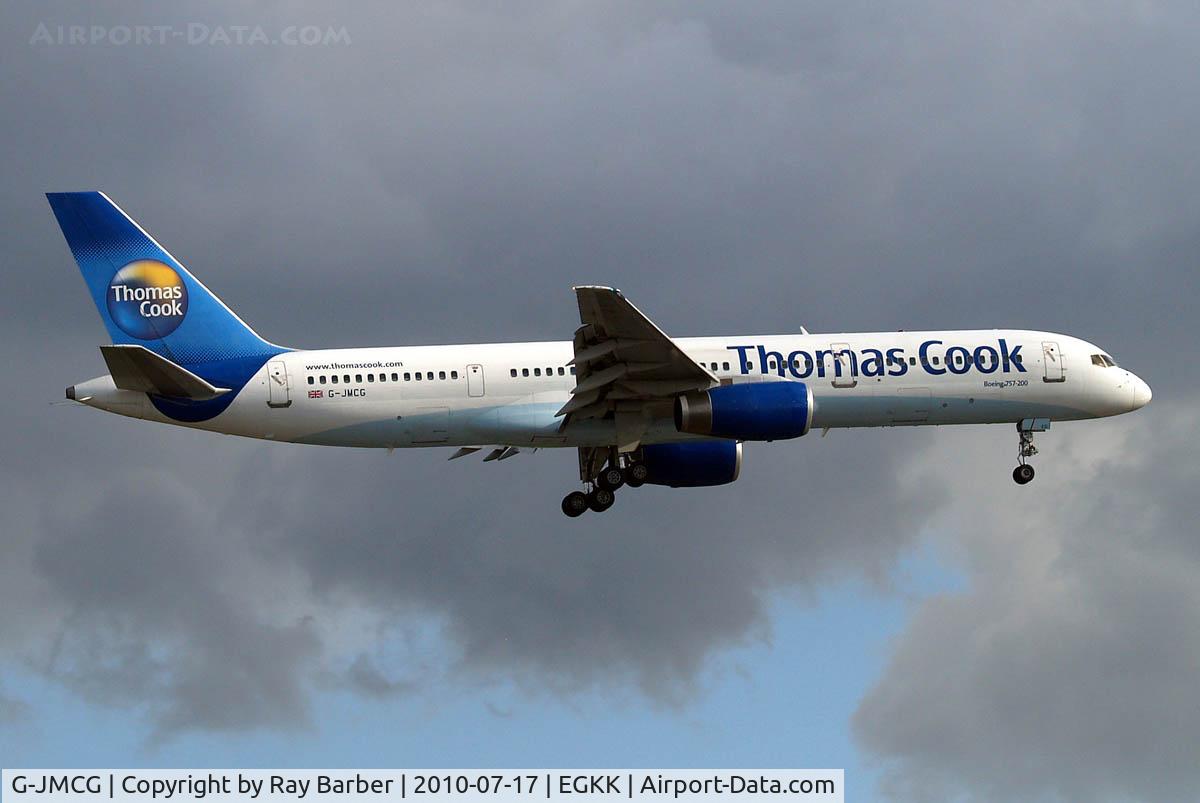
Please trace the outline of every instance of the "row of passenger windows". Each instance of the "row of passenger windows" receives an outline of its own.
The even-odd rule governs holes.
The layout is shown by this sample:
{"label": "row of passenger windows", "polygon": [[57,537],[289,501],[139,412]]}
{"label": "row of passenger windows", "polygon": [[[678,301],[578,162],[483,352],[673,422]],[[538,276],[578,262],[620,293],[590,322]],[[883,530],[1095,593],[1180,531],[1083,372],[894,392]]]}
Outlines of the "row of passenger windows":
{"label": "row of passenger windows", "polygon": [[[390,373],[390,382],[458,380],[459,376],[458,370],[442,371]],[[576,375],[575,366],[559,367],[509,369],[511,377],[531,377]],[[308,385],[351,383],[352,374],[339,375],[307,376]],[[1116,363],[1106,355],[1091,355],[1092,364],[1104,367],[1115,367]],[[369,373],[365,375],[365,383],[385,383],[389,381],[389,373]],[[730,362],[712,362],[708,364],[712,371],[731,371]],[[888,365],[895,366],[903,364],[903,358],[889,358],[885,359]],[[964,355],[957,354],[954,361],[956,365],[965,365]],[[354,374],[353,381],[357,384],[364,383],[364,374]],[[778,370],[780,364],[775,360],[769,360],[769,370]],[[791,367],[798,370],[803,367],[799,360],[791,360]],[[932,365],[941,365],[941,358],[935,356],[931,358]],[[918,361],[916,356],[908,358],[910,365],[916,366]],[[1021,356],[1017,354],[1012,360],[1021,365]],[[753,370],[753,363],[747,363],[747,370]],[[985,364],[990,361],[985,357],[980,358]]]}
{"label": "row of passenger windows", "polygon": [[[456,369],[448,372],[443,370],[436,372],[405,372],[401,374],[396,372],[390,373],[390,381],[394,383],[402,381],[431,381],[440,380],[457,380],[460,374]],[[307,381],[309,385],[317,384],[326,385],[328,380],[328,384],[350,384],[352,380],[356,384],[364,384],[364,375],[360,374],[353,375],[348,374],[340,375],[330,375],[308,376]],[[389,381],[389,373],[370,373],[365,375],[365,383],[385,383]]]}
{"label": "row of passenger windows", "polygon": [[546,367],[543,375],[543,369],[540,367],[519,369],[515,368],[510,369],[510,376],[514,378],[519,376],[524,377],[529,377],[531,376],[540,377],[544,375],[548,377],[554,376],[556,372],[558,376],[572,375],[576,375],[576,370],[574,366],[569,367],[569,369],[560,366],[556,368],[550,367]]}

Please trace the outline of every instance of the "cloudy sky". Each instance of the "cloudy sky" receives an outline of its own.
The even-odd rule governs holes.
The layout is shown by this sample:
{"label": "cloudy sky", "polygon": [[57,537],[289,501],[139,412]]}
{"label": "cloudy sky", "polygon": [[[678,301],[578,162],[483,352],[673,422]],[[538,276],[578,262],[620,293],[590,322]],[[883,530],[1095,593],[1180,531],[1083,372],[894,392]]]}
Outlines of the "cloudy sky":
{"label": "cloudy sky", "polygon": [[[1186,346],[1195,342],[1200,243],[1200,15],[1194,3],[713,3],[284,5],[252,13],[235,4],[5,4],[0,11],[3,278],[4,450],[0,529],[0,762],[7,766],[844,766],[853,800],[1179,800],[1199,789],[1200,549],[1194,512],[1200,430]],[[1059,425],[1039,439],[1038,481],[1021,489],[1010,481],[1016,439],[1008,426],[848,432],[749,449],[741,481],[709,492],[642,489],[606,515],[565,520],[557,502],[574,481],[573,454],[542,453],[487,466],[434,452],[380,453],[251,442],[143,424],[53,402],[67,385],[102,373],[102,328],[42,194],[49,190],[104,189],[269,340],[304,347],[567,338],[577,324],[572,283],[616,284],[673,335],[1015,326],[1067,332],[1097,342],[1154,386],[1155,403],[1131,417]],[[350,41],[304,46],[188,42],[216,29],[259,25],[269,39],[293,24],[345,30]],[[58,26],[171,25],[187,37],[140,45],[59,43]]]}

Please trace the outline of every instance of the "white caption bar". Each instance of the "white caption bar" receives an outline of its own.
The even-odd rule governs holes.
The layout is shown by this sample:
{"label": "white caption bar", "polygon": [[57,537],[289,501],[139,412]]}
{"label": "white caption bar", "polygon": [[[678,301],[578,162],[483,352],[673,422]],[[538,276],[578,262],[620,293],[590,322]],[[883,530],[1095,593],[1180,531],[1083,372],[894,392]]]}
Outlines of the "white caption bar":
{"label": "white caption bar", "polygon": [[816,800],[838,803],[844,802],[844,771],[840,769],[746,770],[724,769],[694,770],[248,770],[3,770],[2,803],[72,803],[90,800],[113,800],[125,803],[189,803],[202,800],[211,803],[327,803],[350,800],[387,802],[406,800],[424,803],[530,803],[541,800],[574,801],[685,801]]}

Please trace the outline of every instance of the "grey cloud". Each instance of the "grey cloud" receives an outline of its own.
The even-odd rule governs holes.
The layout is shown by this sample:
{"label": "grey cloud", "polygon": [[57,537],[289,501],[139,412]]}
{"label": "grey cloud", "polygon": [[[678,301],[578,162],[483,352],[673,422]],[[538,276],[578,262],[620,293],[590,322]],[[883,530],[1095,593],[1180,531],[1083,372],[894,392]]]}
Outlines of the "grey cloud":
{"label": "grey cloud", "polygon": [[44,667],[48,675],[101,702],[149,706],[153,722],[165,732],[194,727],[218,729],[294,724],[305,720],[306,705],[298,674],[317,655],[319,644],[301,614],[269,622],[257,597],[253,606],[239,606],[240,584],[260,582],[238,528],[220,507],[173,479],[134,472],[101,484],[98,498],[77,501],[50,513],[32,565],[65,610]]}
{"label": "grey cloud", "polygon": [[346,673],[346,680],[350,688],[371,697],[380,698],[386,698],[413,691],[416,687],[415,683],[388,678],[377,666],[374,661],[365,654],[360,654],[352,663]]}
{"label": "grey cloud", "polygon": [[[510,679],[538,694],[633,685],[661,705],[685,705],[713,652],[770,634],[763,598],[784,587],[814,592],[830,579],[863,574],[884,585],[895,562],[957,497],[1005,480],[1011,432],[850,432],[748,450],[744,480],[726,490],[627,493],[608,517],[564,522],[554,501],[572,483],[572,456],[545,452],[487,466],[420,452],[392,456],[240,442],[45,406],[66,384],[101,372],[98,322],[41,194],[48,189],[104,188],[258,329],[276,341],[303,346],[566,338],[576,325],[570,283],[616,283],[673,334],[998,325],[1050,328],[1097,339],[1156,387],[1145,421],[1197,388],[1164,345],[1192,342],[1199,212],[1193,184],[1195,9],[1190,5],[1002,8],[937,2],[882,15],[874,3],[831,6],[684,4],[579,9],[290,6],[287,13],[230,6],[3,8],[0,18],[12,36],[0,82],[7,106],[0,142],[13,155],[0,200],[6,270],[0,354],[23,378],[4,392],[0,661],[34,667],[97,703],[136,708],[160,735],[198,728],[292,727],[305,721],[309,693],[330,673],[365,694]],[[855,721],[865,745],[898,764],[897,783],[922,767],[956,787],[991,789],[994,780],[951,715],[913,716],[911,740],[878,723],[882,709],[909,710],[925,689],[919,645],[944,648],[1013,601],[1010,579],[1035,595],[1041,575],[1001,575],[981,559],[967,567],[975,606],[932,600]],[[1154,500],[1161,518],[1142,523],[1126,508],[1087,518],[1098,553],[1052,516],[1043,541],[1064,546],[1060,569],[1115,629],[1098,664],[1121,644],[1160,633],[1110,597],[1157,585],[1154,566],[1120,557],[1121,574],[1102,574],[1091,562],[1139,524],[1149,553],[1184,555],[1183,495],[1162,488],[1189,464],[1186,452],[1151,437],[1145,469],[1112,466],[1062,490],[1062,507],[1084,513],[1093,497]],[[28,48],[25,38],[46,14],[51,22],[344,24],[354,37],[350,48]],[[378,654],[397,628],[434,622],[437,662]],[[968,554],[1009,562],[1009,532],[961,527]],[[1012,726],[1029,753],[1067,754],[1073,735]],[[1064,659],[1050,651],[1028,655],[1030,681],[1048,685]],[[1128,743],[1156,744],[1147,722],[1126,710]],[[1150,641],[1168,671],[1188,660],[1182,646]],[[1013,640],[1045,638],[1036,621],[1016,621]],[[911,481],[912,456],[946,461]],[[1109,754],[1084,750],[1075,763],[1081,775]],[[947,443],[988,463],[957,465]],[[971,673],[951,678],[964,690],[988,684]],[[1049,771],[1038,770],[1027,789],[1053,787]]]}
{"label": "grey cloud", "polygon": [[1184,405],[1163,405],[1131,425],[1098,425],[1086,438],[1073,434],[1068,454],[1049,458],[1053,494],[972,493],[979,466],[951,441],[923,456],[916,468],[923,479],[952,476],[947,502],[931,525],[962,551],[971,586],[961,593],[939,595],[923,603],[897,643],[890,665],[858,710],[854,722],[862,743],[885,759],[892,790],[902,799],[1040,799],[1044,794],[1063,799],[1189,799],[1200,781],[1193,750],[1200,738],[1200,720],[1194,704],[1195,670],[1200,664],[1200,597],[1195,582],[1200,563],[1190,502],[1199,476],[1192,458],[1200,437],[1193,410]]}

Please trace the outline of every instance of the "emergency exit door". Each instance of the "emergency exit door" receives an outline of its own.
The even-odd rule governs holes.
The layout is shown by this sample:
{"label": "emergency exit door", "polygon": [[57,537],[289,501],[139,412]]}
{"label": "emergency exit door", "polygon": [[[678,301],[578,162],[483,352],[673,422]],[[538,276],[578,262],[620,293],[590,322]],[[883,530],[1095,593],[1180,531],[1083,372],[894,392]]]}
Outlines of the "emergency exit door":
{"label": "emergency exit door", "polygon": [[468,394],[469,397],[481,397],[485,395],[484,375],[482,366],[478,364],[471,364],[466,367]]}

